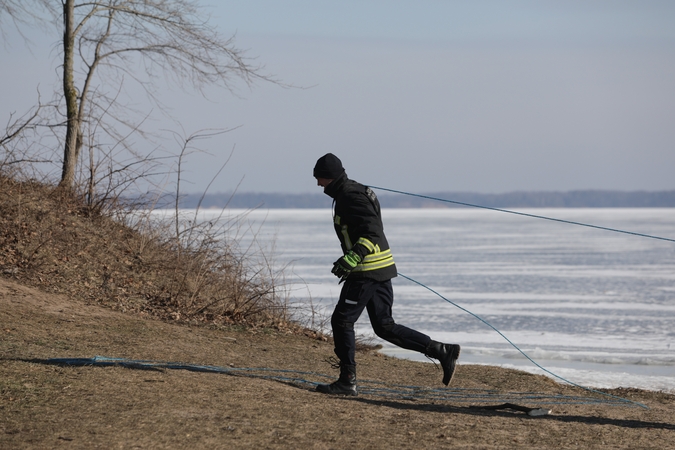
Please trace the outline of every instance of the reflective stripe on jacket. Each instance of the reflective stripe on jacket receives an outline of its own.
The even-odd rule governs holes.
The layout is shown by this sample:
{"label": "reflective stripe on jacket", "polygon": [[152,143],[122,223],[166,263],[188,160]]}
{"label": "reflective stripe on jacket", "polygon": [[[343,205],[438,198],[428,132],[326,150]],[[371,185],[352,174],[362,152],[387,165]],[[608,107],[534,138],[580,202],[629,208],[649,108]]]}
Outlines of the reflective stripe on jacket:
{"label": "reflective stripe on jacket", "polygon": [[[381,269],[395,264],[392,253],[390,249],[381,250],[379,244],[374,244],[368,239],[362,237],[357,240],[356,244],[359,244],[366,248],[368,252],[362,257],[362,261],[357,265],[353,272],[362,272]],[[349,234],[349,228],[347,224],[341,224],[341,217],[335,214],[334,219],[335,226],[340,229],[339,236],[341,235],[343,239],[340,240],[344,242],[344,248],[348,251],[354,249]]]}
{"label": "reflective stripe on jacket", "polygon": [[325,188],[325,193],[334,199],[334,205],[333,218],[335,230],[344,254],[351,250],[358,254],[362,259],[350,276],[370,278],[383,281],[393,278],[397,275],[394,259],[384,233],[379,202],[374,192],[369,188],[348,178],[344,174]]}

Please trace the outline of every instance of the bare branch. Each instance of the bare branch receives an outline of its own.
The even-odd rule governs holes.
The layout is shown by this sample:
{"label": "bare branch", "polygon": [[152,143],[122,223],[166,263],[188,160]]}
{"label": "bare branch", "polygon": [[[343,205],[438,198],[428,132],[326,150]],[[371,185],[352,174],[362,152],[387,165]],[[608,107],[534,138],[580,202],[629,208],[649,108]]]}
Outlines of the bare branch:
{"label": "bare branch", "polygon": [[[4,17],[26,25],[41,17],[49,16],[57,31],[63,64],[60,68],[63,86],[52,120],[40,122],[50,140],[63,148],[60,186],[77,190],[76,182],[82,182],[88,198],[93,202],[95,186],[105,180],[105,193],[114,185],[119,187],[132,185],[139,180],[138,173],[147,175],[166,171],[145,168],[139,172],[126,158],[155,163],[154,159],[142,154],[133,139],[139,137],[152,141],[158,137],[144,126],[151,113],[133,109],[136,100],[127,87],[139,85],[159,112],[168,115],[157,92],[161,81],[167,79],[183,89],[194,89],[202,93],[207,86],[219,86],[236,95],[238,86],[251,86],[260,80],[280,84],[235,45],[235,36],[223,36],[210,21],[207,10],[194,0],[50,0],[0,0],[0,22]],[[2,138],[2,145],[28,129],[26,125]],[[209,135],[199,131],[185,140],[185,145]],[[129,170],[130,183],[122,182],[119,177],[123,170]],[[81,151],[85,145],[89,149],[87,162],[82,161]],[[47,160],[51,159],[26,155],[21,160]]]}
{"label": "bare branch", "polygon": [[11,112],[6,129],[6,135],[0,139],[0,146],[4,146],[24,132],[28,129],[33,129],[36,127],[35,120],[38,116],[43,106],[38,102],[38,106],[34,108],[32,112],[28,112],[14,121],[12,122],[14,114]]}

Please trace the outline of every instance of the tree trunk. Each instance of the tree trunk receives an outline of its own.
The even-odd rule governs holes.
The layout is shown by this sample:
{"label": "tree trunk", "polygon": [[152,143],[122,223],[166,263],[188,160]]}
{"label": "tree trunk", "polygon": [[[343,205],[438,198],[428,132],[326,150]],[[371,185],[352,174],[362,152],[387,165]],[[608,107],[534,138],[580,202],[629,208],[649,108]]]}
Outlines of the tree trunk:
{"label": "tree trunk", "polygon": [[64,54],[63,75],[63,84],[67,115],[66,126],[66,136],[64,150],[63,170],[59,186],[70,189],[74,186],[75,172],[81,144],[79,137],[81,133],[81,120],[78,109],[78,95],[74,83],[74,58],[75,42],[74,19],[74,4],[75,0],[65,0],[63,12],[64,27],[63,50]]}

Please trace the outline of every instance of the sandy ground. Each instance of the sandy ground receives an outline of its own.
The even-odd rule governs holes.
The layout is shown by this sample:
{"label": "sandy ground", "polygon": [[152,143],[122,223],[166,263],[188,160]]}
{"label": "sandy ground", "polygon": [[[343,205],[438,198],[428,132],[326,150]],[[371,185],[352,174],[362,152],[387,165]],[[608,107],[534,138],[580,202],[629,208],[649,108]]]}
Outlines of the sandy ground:
{"label": "sandy ground", "polygon": [[[357,355],[361,395],[349,398],[327,396],[314,392],[314,384],[337,374],[326,361],[333,354],[330,342],[266,330],[253,330],[236,327],[190,327],[141,318],[30,289],[5,278],[0,280],[0,448],[314,448],[318,449],[441,448],[500,449],[504,448],[659,449],[675,448],[675,395],[635,390],[614,390],[609,393],[645,404],[648,409],[624,403],[618,405],[597,400],[598,396],[573,387],[560,385],[544,377],[511,370],[459,364],[455,379],[447,390],[441,383],[442,372],[433,364],[394,359],[366,349]],[[141,366],[54,365],[52,358],[90,358],[98,356],[215,366],[230,373]],[[491,410],[483,408],[508,402],[552,410],[550,415],[534,417],[513,409]],[[262,368],[275,370],[236,370]]]}

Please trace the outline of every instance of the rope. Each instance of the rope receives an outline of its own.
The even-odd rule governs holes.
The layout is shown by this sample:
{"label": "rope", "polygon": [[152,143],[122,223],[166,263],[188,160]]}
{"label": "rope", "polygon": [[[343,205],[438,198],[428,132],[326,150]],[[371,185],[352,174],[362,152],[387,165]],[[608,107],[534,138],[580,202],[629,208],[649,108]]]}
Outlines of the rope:
{"label": "rope", "polygon": [[[454,306],[476,318],[495,331],[520,353],[537,367],[555,378],[586,391],[603,396],[602,399],[575,396],[551,395],[529,392],[502,392],[484,389],[450,388],[438,389],[399,385],[387,385],[381,382],[369,380],[360,380],[359,392],[363,394],[388,398],[398,398],[418,400],[446,400],[454,402],[492,402],[496,400],[509,402],[526,400],[539,404],[570,404],[574,405],[589,404],[606,404],[620,406],[631,406],[636,405],[645,409],[650,409],[644,404],[583,386],[566,379],[541,366],[496,328],[488,322],[472,312],[448,299],[429,287],[399,272],[400,276],[428,290]],[[309,372],[264,368],[241,368],[198,365],[180,363],[134,360],[97,356],[93,358],[53,358],[41,362],[58,365],[95,366],[118,366],[146,370],[178,369],[202,372],[209,372],[274,380],[299,385],[317,386],[319,382],[308,380],[300,376],[319,377],[325,379],[334,379],[331,376]],[[587,227],[666,241],[675,242],[673,239],[565,220],[491,207],[477,205],[379,187],[369,186],[375,189],[465,206],[478,208]],[[264,375],[260,372],[294,375]]]}
{"label": "rope", "polygon": [[[667,238],[611,228],[599,226],[578,222],[525,213],[498,208],[484,206],[450,200],[424,195],[411,193],[375,186],[369,186],[370,188],[377,189],[394,193],[439,201],[465,206],[490,210],[534,218],[547,220],[581,226],[654,239],[675,242],[675,239]],[[634,401],[609,394],[580,385],[562,377],[541,366],[496,328],[488,322],[472,312],[451,301],[429,287],[405,275],[398,273],[402,277],[428,290],[454,306],[476,318],[495,331],[521,354],[537,367],[555,378],[574,386],[593,393],[603,395],[619,401],[635,404],[646,409],[650,409],[645,405]]]}
{"label": "rope", "polygon": [[[533,392],[505,392],[489,389],[467,388],[428,388],[416,386],[393,384],[370,380],[359,380],[359,394],[388,399],[422,400],[431,401],[445,401],[455,403],[483,403],[527,401],[532,404],[543,405],[592,405],[633,406],[620,399],[593,398],[555,394],[545,394]],[[332,376],[311,372],[285,369],[222,367],[218,366],[143,360],[134,360],[101,356],[90,358],[53,358],[45,360],[33,360],[32,362],[54,365],[79,366],[122,367],[133,369],[162,371],[166,369],[185,370],[199,372],[216,373],[277,381],[314,389],[320,382],[308,379],[334,380]]]}
{"label": "rope", "polygon": [[483,323],[499,334],[504,339],[520,353],[537,367],[552,376],[571,385],[585,390],[594,393],[609,397],[625,402],[633,403],[646,409],[650,409],[646,405],[631,400],[616,396],[600,391],[580,385],[562,377],[541,366],[509,339],[500,331],[487,321],[474,313],[444,297],[436,291],[420,282],[413,279],[399,272],[398,275],[428,290],[459,309],[469,314]]}
{"label": "rope", "polygon": [[561,219],[554,218],[538,215],[503,209],[478,205],[423,195],[410,193],[376,186],[369,186],[370,188],[377,189],[394,193],[422,198],[443,202],[455,204],[464,206],[484,209],[518,215],[533,218],[541,219],[563,223],[581,226],[608,231],[627,234],[637,236],[654,239],[672,242],[675,242],[675,239],[668,238],[645,234],[589,224]]}

